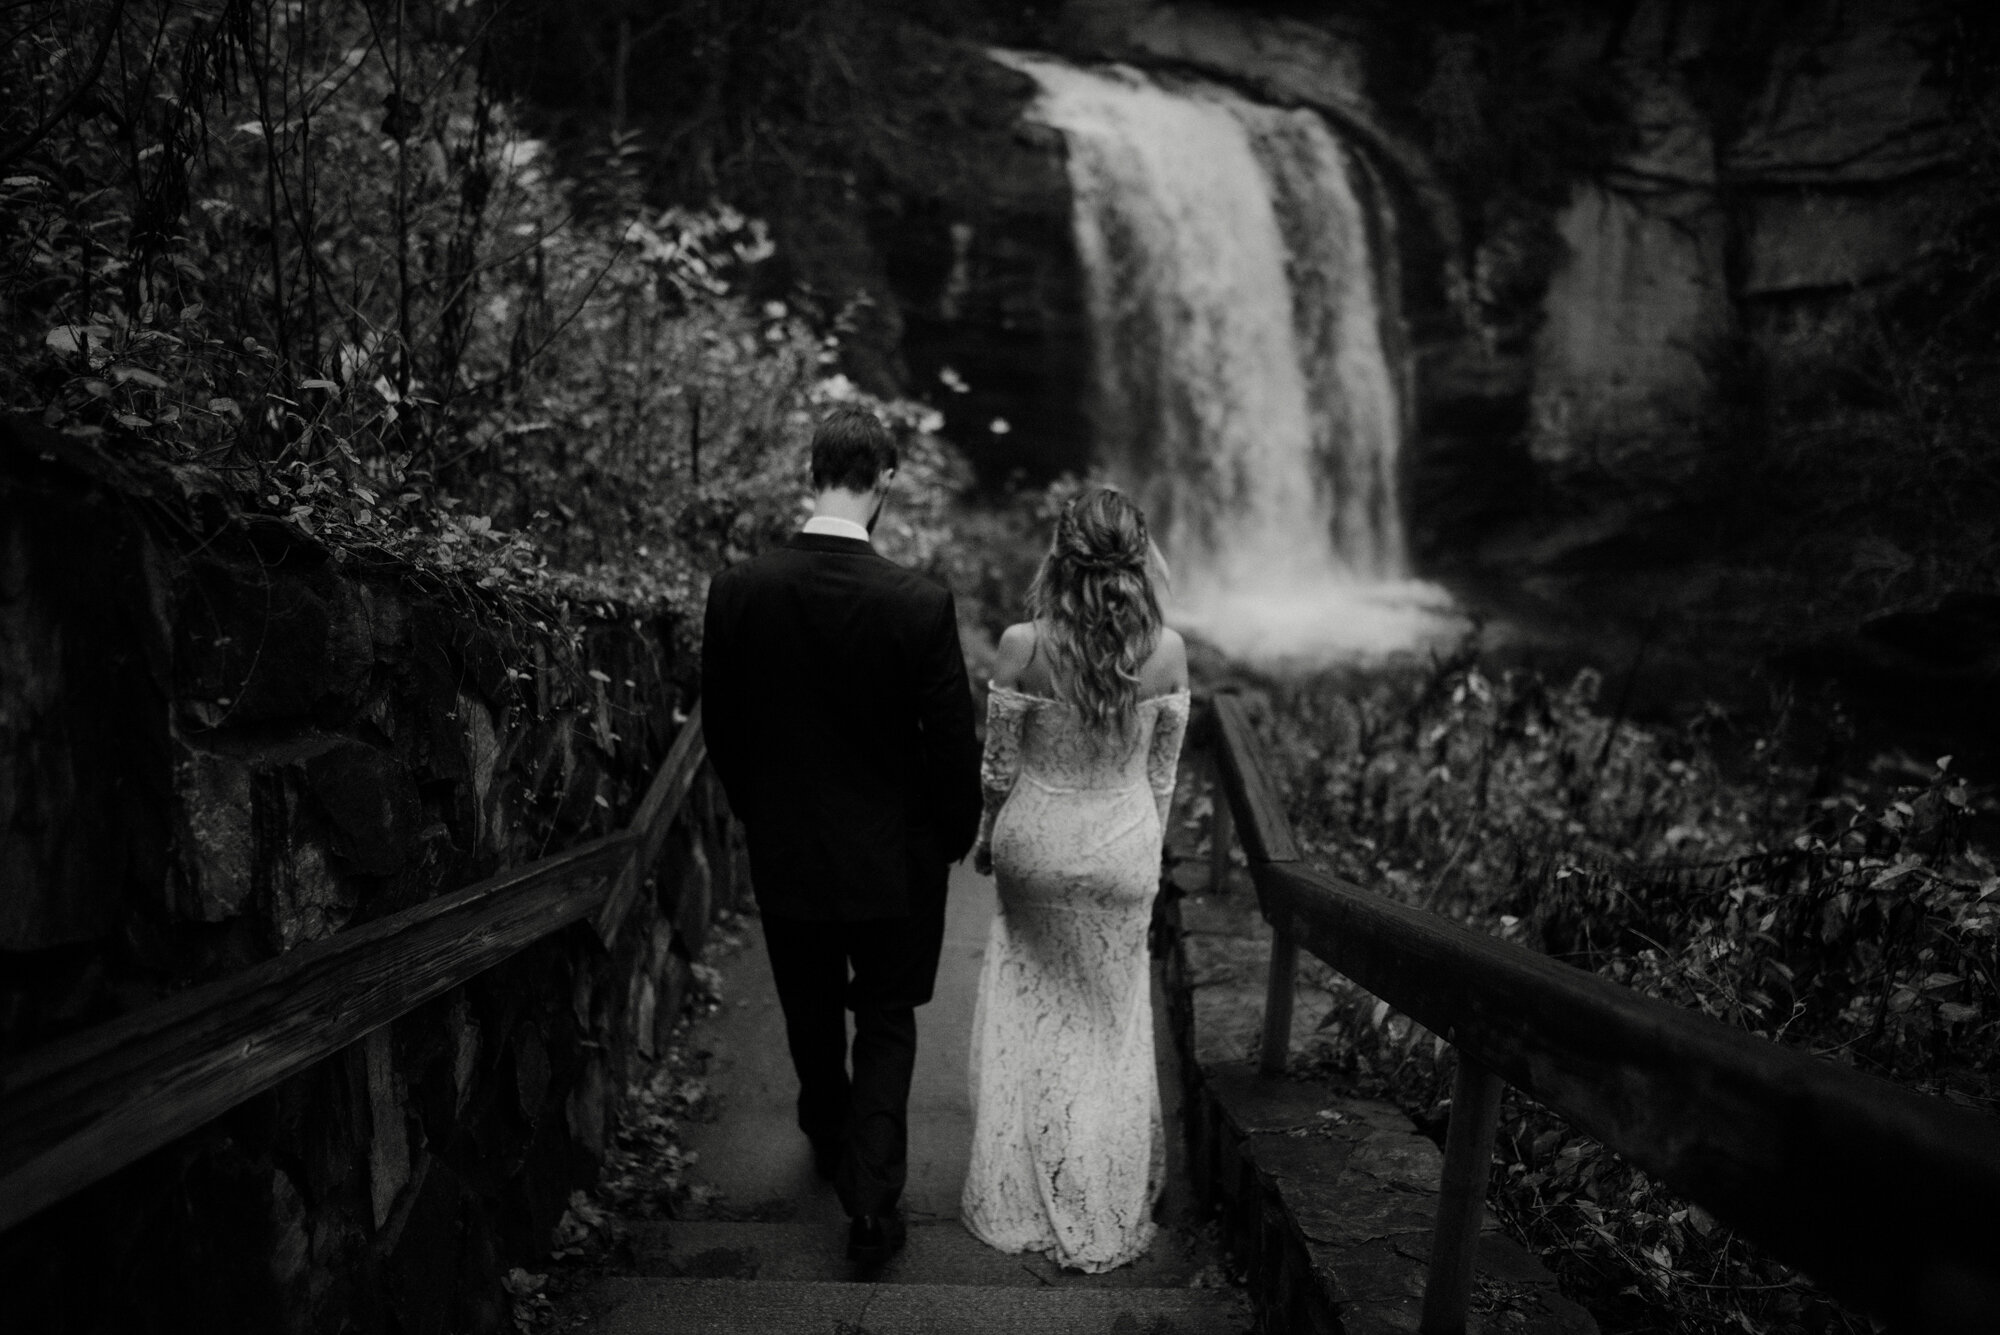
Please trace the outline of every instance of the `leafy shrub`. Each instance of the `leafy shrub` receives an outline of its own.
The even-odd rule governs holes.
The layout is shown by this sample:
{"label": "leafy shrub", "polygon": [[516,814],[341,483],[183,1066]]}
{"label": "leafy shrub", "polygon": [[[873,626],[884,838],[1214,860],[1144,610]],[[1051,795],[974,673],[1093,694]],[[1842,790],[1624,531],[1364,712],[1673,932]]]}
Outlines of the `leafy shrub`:
{"label": "leafy shrub", "polygon": [[[1711,709],[1678,726],[1639,727],[1602,710],[1595,671],[1558,687],[1529,672],[1489,672],[1470,649],[1425,670],[1355,681],[1333,675],[1276,689],[1267,734],[1296,827],[1311,856],[1344,876],[1766,1037],[1865,1068],[1970,1107],[2000,1108],[2000,874],[1970,833],[1992,798],[1954,774],[1947,759],[1839,781],[1785,761],[1771,737],[1731,737],[1728,720]],[[1552,1114],[1510,1093],[1503,1114],[1491,1201],[1497,1215],[1537,1248],[1611,1330],[1782,1331],[1806,1321],[1860,1331],[1870,1326]],[[1444,1042],[1337,979],[1319,1064],[1396,1099],[1434,1125],[1451,1075]]]}
{"label": "leafy shrub", "polygon": [[849,313],[745,295],[773,248],[762,224],[724,206],[660,211],[643,203],[645,144],[621,132],[570,180],[481,76],[495,7],[484,0],[442,0],[397,7],[226,0],[205,9],[152,0],[51,0],[17,8],[29,36],[0,55],[0,78],[30,92],[0,126],[14,147],[0,187],[0,403],[76,434],[167,458],[196,486],[277,514],[343,548],[388,555],[505,595],[613,600],[684,610],[698,604],[706,572],[793,526],[805,495],[804,442],[817,411],[837,399],[871,402],[903,436],[912,494],[887,537],[917,559],[939,544],[939,497],[960,475],[929,409],[867,398],[834,371]]}

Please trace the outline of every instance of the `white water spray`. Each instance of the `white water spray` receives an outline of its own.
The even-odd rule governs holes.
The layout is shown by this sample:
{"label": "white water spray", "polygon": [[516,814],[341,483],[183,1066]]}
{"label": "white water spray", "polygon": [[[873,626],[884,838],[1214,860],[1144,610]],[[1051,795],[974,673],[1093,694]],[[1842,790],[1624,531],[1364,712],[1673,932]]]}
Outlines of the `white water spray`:
{"label": "white water spray", "polygon": [[1093,326],[1096,444],[1114,479],[1141,501],[1175,574],[1169,618],[1243,657],[1263,660],[1363,655],[1408,647],[1447,633],[1449,600],[1437,587],[1409,579],[1396,475],[1403,412],[1385,354],[1367,220],[1344,149],[1315,113],[1257,105],[1221,87],[1191,82],[1172,91],[1123,66],[1092,72],[1036,56],[999,56],[1036,79],[1042,94],[1032,114],[1065,134],[1075,225]]}

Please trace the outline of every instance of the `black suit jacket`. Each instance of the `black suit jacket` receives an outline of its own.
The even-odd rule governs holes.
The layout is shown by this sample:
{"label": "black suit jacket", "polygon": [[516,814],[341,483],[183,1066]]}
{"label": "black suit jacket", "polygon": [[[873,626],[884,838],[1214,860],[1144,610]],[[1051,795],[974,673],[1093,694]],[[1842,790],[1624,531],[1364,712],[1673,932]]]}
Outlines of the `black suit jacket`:
{"label": "black suit jacket", "polygon": [[932,906],[943,893],[946,865],[965,855],[975,835],[981,808],[973,705],[950,592],[888,560],[862,540],[800,533],[786,546],[723,571],[712,582],[706,610],[703,664],[703,724],[712,763],[747,834],[754,888],[763,913],[793,919],[852,920],[901,916]]}

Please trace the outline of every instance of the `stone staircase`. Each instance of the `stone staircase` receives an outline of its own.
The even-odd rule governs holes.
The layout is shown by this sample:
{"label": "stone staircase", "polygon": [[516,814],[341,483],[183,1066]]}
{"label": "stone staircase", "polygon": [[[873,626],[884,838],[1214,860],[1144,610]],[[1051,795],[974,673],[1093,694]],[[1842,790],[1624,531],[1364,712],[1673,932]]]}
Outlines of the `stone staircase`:
{"label": "stone staircase", "polygon": [[[1165,912],[1177,944],[1156,974],[1155,1026],[1169,1165],[1159,1241],[1135,1264],[1098,1276],[1065,1272],[1042,1257],[1000,1254],[976,1240],[957,1222],[958,1197],[971,1141],[965,1058],[979,960],[992,907],[991,883],[964,875],[954,886],[935,1000],[919,1012],[919,1059],[911,1097],[907,1248],[872,1276],[858,1276],[845,1256],[846,1220],[830,1186],[816,1177],[791,1112],[796,1089],[763,949],[752,922],[747,946],[721,962],[722,1008],[696,1026],[691,1041],[706,1057],[707,1113],[682,1128],[694,1191],[687,1219],[619,1222],[618,1272],[567,1298],[560,1328],[589,1335],[957,1335],[1243,1335],[1265,1332],[1414,1335],[1423,1289],[1439,1151],[1392,1106],[1345,1098],[1319,1081],[1265,1081],[1237,1059],[1256,1044],[1270,939],[1246,885],[1215,899],[1197,877]],[[1483,1239],[1472,1329],[1491,1335],[1595,1335],[1590,1316],[1563,1298],[1535,1260],[1491,1228]],[[1302,1051],[1326,999],[1305,987],[1294,1018]],[[1257,1303],[1224,1272],[1224,1249],[1255,1285]]]}
{"label": "stone staircase", "polygon": [[1251,1330],[1246,1305],[1219,1295],[1131,1289],[994,1289],[977,1286],[929,1285],[892,1286],[804,1282],[625,1280],[618,1283],[631,1294],[594,1329],[606,1335],[650,1335],[654,1332],[758,1332],[764,1335],[1084,1335],[1233,1335]]}
{"label": "stone staircase", "polygon": [[791,1122],[795,1087],[764,952],[753,923],[749,946],[722,963],[722,1007],[696,1027],[692,1041],[707,1051],[710,1116],[683,1128],[684,1142],[697,1156],[689,1177],[700,1185],[691,1217],[664,1222],[622,1220],[624,1273],[602,1279],[571,1303],[564,1326],[598,1335],[941,1335],[1107,1335],[1248,1335],[1255,1325],[1248,1298],[1225,1279],[1213,1228],[1199,1228],[1179,1131],[1181,1082],[1160,996],[1155,999],[1170,1166],[1159,1239],[1140,1261],[1101,1276],[1065,1272],[1042,1257],[1001,1254],[975,1240],[957,1221],[957,1204],[971,1136],[965,1065],[978,963],[993,908],[991,883],[963,871],[954,884],[935,1001],[919,1011],[919,1055],[911,1102],[907,1246],[873,1275],[859,1277],[845,1255],[846,1221],[829,1185],[812,1174],[807,1144]]}
{"label": "stone staircase", "polygon": [[1140,1264],[1098,1277],[1063,1273],[1044,1259],[1002,1255],[977,1242],[954,1221],[914,1222],[906,1249],[870,1280],[855,1279],[838,1231],[820,1222],[688,1221],[630,1226],[636,1273],[602,1281],[590,1296],[593,1335],[656,1335],[702,1332],[784,1335],[927,1335],[961,1331],[971,1335],[1245,1335],[1253,1328],[1249,1303],[1239,1291],[1218,1283],[1213,1267],[1200,1266],[1200,1248],[1168,1234]]}

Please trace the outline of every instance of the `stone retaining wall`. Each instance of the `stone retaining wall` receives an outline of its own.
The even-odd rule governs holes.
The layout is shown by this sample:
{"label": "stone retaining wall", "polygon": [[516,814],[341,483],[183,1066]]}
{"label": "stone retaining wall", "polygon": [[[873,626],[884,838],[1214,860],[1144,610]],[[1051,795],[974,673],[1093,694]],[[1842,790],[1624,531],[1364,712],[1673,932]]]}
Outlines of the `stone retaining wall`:
{"label": "stone retaining wall", "polygon": [[[636,620],[611,607],[534,617],[392,561],[338,553],[282,520],[234,515],[201,474],[130,463],[17,420],[0,437],[0,1048],[7,1057],[617,827],[672,742],[694,667],[673,657],[673,626]],[[713,913],[747,884],[719,789],[703,778],[674,829],[651,894],[639,897],[609,953],[588,924],[577,924],[0,1238],[0,1283],[33,1331],[511,1331],[502,1273],[544,1258],[571,1191],[592,1179],[626,1084],[665,1041]]]}

